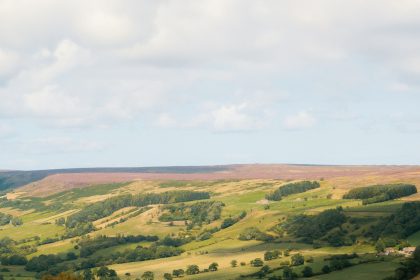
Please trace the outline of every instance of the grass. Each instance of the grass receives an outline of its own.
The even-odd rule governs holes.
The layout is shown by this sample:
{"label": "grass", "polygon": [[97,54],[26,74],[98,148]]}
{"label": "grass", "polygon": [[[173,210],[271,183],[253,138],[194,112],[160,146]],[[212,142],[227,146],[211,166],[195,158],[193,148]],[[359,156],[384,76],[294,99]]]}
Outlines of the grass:
{"label": "grass", "polygon": [[329,274],[327,274],[310,278],[308,279],[319,280],[331,280],[354,279],[358,279],[381,280],[385,278],[385,277],[393,275],[394,270],[398,267],[398,263],[392,262],[379,262],[377,263],[370,263],[357,265],[340,271],[336,271]]}
{"label": "grass", "polygon": [[4,266],[0,265],[0,270],[4,269],[8,269],[10,271],[8,272],[0,272],[0,276],[1,274],[6,280],[13,279],[25,280],[34,279],[35,277],[35,273],[26,271],[22,266]]}
{"label": "grass", "polygon": [[131,182],[126,182],[122,183],[117,183],[105,184],[93,185],[89,187],[77,188],[67,191],[62,192],[46,197],[45,200],[54,200],[71,201],[75,201],[81,198],[93,196],[102,195],[110,193],[110,192],[128,185]]}
{"label": "grass", "polygon": [[420,246],[420,231],[418,231],[407,238],[408,242],[413,246]]}
{"label": "grass", "polygon": [[[280,201],[270,202],[266,205],[264,200],[267,193],[277,188],[283,182],[278,180],[218,180],[216,181],[141,181],[130,183],[97,185],[85,188],[70,190],[41,199],[45,203],[63,203],[71,206],[72,210],[50,211],[20,211],[9,207],[5,210],[19,214],[25,223],[19,227],[6,226],[0,227],[0,237],[11,237],[16,240],[36,236],[43,238],[59,236],[64,232],[64,227],[57,226],[54,222],[57,218],[64,217],[76,212],[87,204],[115,195],[123,193],[161,192],[175,189],[209,191],[213,193],[211,200],[222,201],[225,205],[220,219],[200,228],[195,228],[192,232],[197,234],[208,228],[219,226],[223,219],[247,211],[247,216],[232,226],[214,233],[210,239],[202,241],[193,241],[182,246],[185,251],[182,255],[169,258],[130,263],[115,264],[110,266],[123,278],[124,273],[130,273],[132,278],[140,277],[143,272],[149,270],[155,272],[155,279],[161,279],[164,273],[181,268],[185,269],[190,264],[197,264],[202,270],[215,260],[219,265],[219,271],[191,276],[185,276],[185,279],[235,279],[239,276],[255,272],[260,269],[249,266],[250,259],[263,258],[264,252],[275,249],[281,250],[292,249],[292,254],[299,252],[306,256],[314,256],[315,262],[309,265],[319,272],[325,263],[324,258],[329,255],[357,253],[361,255],[374,253],[373,245],[359,245],[339,247],[325,247],[314,249],[312,245],[294,242],[290,237],[283,238],[281,243],[264,243],[260,241],[239,241],[238,236],[247,227],[256,227],[263,231],[270,233],[274,226],[282,222],[289,216],[303,213],[314,215],[324,210],[342,206],[348,215],[376,217],[392,213],[401,207],[402,201],[390,201],[362,206],[360,200],[343,200],[329,195],[337,191],[330,183],[325,181],[321,183],[321,188],[288,196]],[[102,228],[107,224],[128,216],[132,208],[121,209],[93,223],[100,229],[89,234],[93,236],[102,235],[114,236],[119,234],[128,235],[156,235],[160,237],[187,232],[184,223],[177,223],[173,226],[158,220],[160,213],[160,205],[154,205],[148,210],[123,222],[110,227]],[[398,263],[388,261],[376,263],[362,264],[340,271],[312,278],[310,279],[381,279],[393,272]],[[29,258],[42,254],[55,254],[79,251],[74,248],[74,238],[38,246],[36,252],[28,256]],[[108,255],[116,252],[134,248],[138,245],[146,246],[151,243],[141,242],[142,243],[120,245],[99,250],[94,255]],[[20,274],[24,276],[16,279],[30,279],[32,274],[22,271],[22,267],[10,267],[13,275]],[[420,245],[420,231],[407,238],[412,245]],[[266,263],[273,268],[279,267],[281,262],[291,257],[283,257]],[[238,260],[238,267],[232,268],[229,263],[234,259]],[[294,267],[298,273],[304,266]],[[363,227],[354,233],[361,234]],[[248,263],[244,266],[239,265],[241,261]],[[281,270],[274,273],[281,275]]]}

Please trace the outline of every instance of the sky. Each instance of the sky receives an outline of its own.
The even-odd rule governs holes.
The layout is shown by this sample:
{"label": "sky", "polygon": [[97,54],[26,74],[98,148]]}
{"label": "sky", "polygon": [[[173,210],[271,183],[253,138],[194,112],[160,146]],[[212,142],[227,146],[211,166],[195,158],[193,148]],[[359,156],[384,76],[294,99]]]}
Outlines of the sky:
{"label": "sky", "polygon": [[241,163],[362,164],[420,164],[420,1],[398,0],[281,0],[254,1],[242,0],[181,0],[125,1],[0,0],[0,169],[38,169],[71,167],[201,165]]}

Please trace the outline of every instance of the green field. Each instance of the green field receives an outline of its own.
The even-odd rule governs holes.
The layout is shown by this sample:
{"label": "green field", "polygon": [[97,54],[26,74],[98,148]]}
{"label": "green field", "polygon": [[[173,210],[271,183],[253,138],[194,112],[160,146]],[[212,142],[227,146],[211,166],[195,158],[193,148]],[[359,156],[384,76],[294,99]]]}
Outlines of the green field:
{"label": "green field", "polygon": [[[257,258],[263,259],[267,251],[279,250],[283,255],[264,262],[272,271],[265,276],[282,275],[284,265],[292,263],[292,255],[301,254],[305,259],[305,264],[291,267],[300,277],[304,267],[309,265],[315,273],[321,273],[322,267],[329,264],[332,256],[359,254],[351,262],[353,266],[326,274],[315,276],[309,279],[379,279],[392,274],[401,259],[397,257],[375,262],[375,241],[365,233],[381,220],[401,210],[403,201],[389,201],[363,206],[359,200],[344,200],[332,197],[336,190],[328,181],[323,181],[320,188],[287,196],[279,201],[267,201],[264,196],[286,182],[275,180],[218,180],[209,182],[203,181],[142,181],[129,183],[96,185],[67,191],[36,199],[32,210],[18,204],[20,197],[1,208],[2,212],[22,218],[23,225],[15,226],[11,224],[0,226],[0,238],[11,238],[17,242],[12,251],[16,254],[23,254],[29,260],[38,256],[52,254],[65,258],[70,252],[74,259],[64,260],[60,264],[75,267],[86,260],[109,259],[105,264],[116,271],[122,279],[138,279],[147,271],[152,271],[157,279],[162,279],[163,275],[177,269],[185,269],[192,264],[198,265],[201,273],[194,275],[185,275],[183,279],[236,279],[241,275],[246,279],[256,279],[254,275],[261,268],[251,266],[250,262]],[[58,224],[58,220],[66,221],[71,217],[108,198],[123,195],[170,192],[180,190],[210,192],[211,199],[170,204],[174,212],[174,222],[160,220],[162,213],[169,213],[163,205],[155,204],[146,207],[126,206],[119,208],[92,220],[95,230],[69,237],[63,237],[69,230],[65,224]],[[115,243],[98,248],[88,255],[81,256],[83,244],[93,244],[102,238],[121,238],[130,235],[156,236],[161,240],[167,237],[188,241],[178,247],[183,253],[171,257],[141,260],[126,261],[124,257],[137,250],[153,250],[160,242],[143,241]],[[317,217],[328,210],[337,211],[348,218],[340,226],[327,230],[311,243],[287,230],[286,224],[295,217]],[[196,207],[213,201],[221,202],[219,217],[207,221],[196,215]],[[0,266],[11,271],[1,273],[7,279],[34,279],[35,272],[26,271],[23,266]],[[266,239],[239,240],[249,228],[257,230]],[[333,246],[329,242],[336,231],[341,231],[342,244]],[[420,245],[420,231],[409,236],[406,240],[413,245]],[[212,262],[218,262],[218,271],[204,272]],[[183,206],[191,218],[184,220],[179,210]],[[225,221],[230,219],[235,221],[232,225],[221,228]],[[212,233],[202,240],[197,238],[208,231]],[[231,261],[236,260],[238,265],[232,268]],[[199,215],[208,216],[208,209]],[[39,244],[49,238],[48,244]],[[357,264],[367,260],[371,263]],[[247,214],[238,219],[243,212]]]}

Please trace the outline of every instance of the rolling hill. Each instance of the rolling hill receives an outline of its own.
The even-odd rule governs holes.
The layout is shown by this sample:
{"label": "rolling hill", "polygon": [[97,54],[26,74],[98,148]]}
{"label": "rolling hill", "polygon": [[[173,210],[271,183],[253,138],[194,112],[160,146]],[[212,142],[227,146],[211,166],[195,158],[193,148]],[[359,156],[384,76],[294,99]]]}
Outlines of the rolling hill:
{"label": "rolling hill", "polygon": [[[153,279],[162,279],[177,278],[182,269],[184,279],[295,279],[299,278],[320,279],[382,279],[387,276],[391,277],[396,269],[410,269],[405,264],[410,259],[397,254],[385,255],[382,251],[391,247],[395,250],[417,245],[420,232],[420,193],[404,193],[398,198],[383,196],[380,202],[364,205],[362,199],[343,199],[343,195],[356,188],[375,189],[375,195],[381,195],[382,185],[385,194],[393,186],[420,186],[420,166],[350,166],[272,165],[240,165],[196,167],[77,169],[34,171],[10,171],[2,173],[10,187],[0,199],[0,274],[6,279],[32,279],[67,271],[84,276],[87,272],[106,279],[115,279],[114,270],[120,279]],[[281,197],[272,197],[273,192],[282,193]]]}

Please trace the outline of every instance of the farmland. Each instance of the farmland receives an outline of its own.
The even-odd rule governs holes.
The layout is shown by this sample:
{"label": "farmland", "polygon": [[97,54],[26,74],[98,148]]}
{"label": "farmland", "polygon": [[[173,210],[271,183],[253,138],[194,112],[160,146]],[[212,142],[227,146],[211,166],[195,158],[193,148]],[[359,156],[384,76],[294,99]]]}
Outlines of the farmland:
{"label": "farmland", "polygon": [[[151,271],[156,280],[182,269],[184,279],[287,279],[290,270],[290,278],[329,279],[380,279],[394,275],[394,271],[405,258],[397,255],[381,256],[381,243],[386,247],[419,246],[420,222],[415,219],[402,219],[417,209],[418,193],[364,205],[361,199],[343,199],[343,195],[352,189],[381,184],[412,184],[420,187],[419,170],[414,167],[326,167],[290,166],[289,170],[284,165],[260,167],[241,166],[227,175],[220,170],[203,173],[146,173],[114,176],[115,181],[110,179],[111,173],[106,173],[99,181],[100,173],[80,175],[70,173],[56,174],[5,192],[0,202],[0,212],[13,218],[20,223],[0,225],[0,239],[5,244],[1,256],[0,274],[6,279],[32,279],[67,271],[81,275],[88,270],[94,273],[105,267],[116,272],[120,279],[133,279],[145,277],[145,272]],[[306,180],[316,182],[312,188],[294,188]],[[282,195],[273,200],[270,195],[276,191]],[[12,256],[22,256],[22,262],[12,260]],[[40,265],[48,255],[50,265]],[[386,226],[402,223],[406,228]],[[189,270],[191,265],[198,266],[198,271]],[[216,269],[208,267],[213,263],[217,263]],[[257,264],[256,259],[260,259],[263,264]]]}

